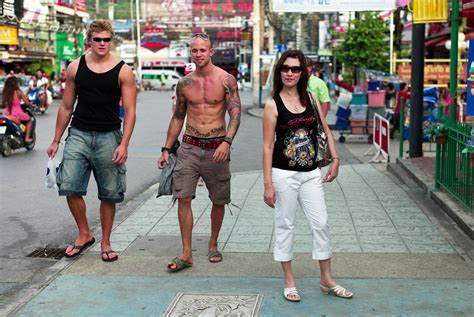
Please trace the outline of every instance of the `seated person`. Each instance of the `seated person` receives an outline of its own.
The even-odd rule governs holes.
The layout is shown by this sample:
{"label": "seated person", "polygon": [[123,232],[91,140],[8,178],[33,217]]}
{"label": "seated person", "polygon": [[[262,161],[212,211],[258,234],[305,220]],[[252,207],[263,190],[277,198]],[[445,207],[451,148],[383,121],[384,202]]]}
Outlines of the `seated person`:
{"label": "seated person", "polygon": [[27,106],[32,107],[29,103],[28,98],[24,95],[19,86],[18,79],[15,77],[9,77],[5,82],[2,98],[2,107],[5,107],[6,109],[5,113],[7,117],[18,124],[22,122],[26,123],[26,127],[25,142],[30,143],[34,140],[31,138],[32,122],[31,117],[22,110],[21,105],[21,100],[23,100]]}

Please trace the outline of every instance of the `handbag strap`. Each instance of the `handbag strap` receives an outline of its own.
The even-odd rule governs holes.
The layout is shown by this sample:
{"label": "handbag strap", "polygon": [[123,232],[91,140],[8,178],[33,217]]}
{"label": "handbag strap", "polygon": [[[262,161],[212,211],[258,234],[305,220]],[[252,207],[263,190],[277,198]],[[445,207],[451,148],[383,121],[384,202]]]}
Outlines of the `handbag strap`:
{"label": "handbag strap", "polygon": [[309,91],[308,93],[309,97],[311,105],[312,105],[313,109],[315,112],[315,116],[317,120],[317,124],[321,124],[321,121],[319,112],[317,108],[317,106],[313,97],[311,93]]}

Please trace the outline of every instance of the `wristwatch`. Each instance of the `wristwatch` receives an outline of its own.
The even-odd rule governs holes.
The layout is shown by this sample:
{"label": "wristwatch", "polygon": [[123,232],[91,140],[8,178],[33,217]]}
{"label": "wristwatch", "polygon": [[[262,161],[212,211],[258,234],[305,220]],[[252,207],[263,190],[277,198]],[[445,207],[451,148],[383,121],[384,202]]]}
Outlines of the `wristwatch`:
{"label": "wristwatch", "polygon": [[225,136],[223,140],[225,142],[229,144],[230,145],[232,145],[233,138],[231,137]]}
{"label": "wristwatch", "polygon": [[169,153],[170,153],[170,148],[166,147],[162,147],[161,150],[162,153],[166,151]]}

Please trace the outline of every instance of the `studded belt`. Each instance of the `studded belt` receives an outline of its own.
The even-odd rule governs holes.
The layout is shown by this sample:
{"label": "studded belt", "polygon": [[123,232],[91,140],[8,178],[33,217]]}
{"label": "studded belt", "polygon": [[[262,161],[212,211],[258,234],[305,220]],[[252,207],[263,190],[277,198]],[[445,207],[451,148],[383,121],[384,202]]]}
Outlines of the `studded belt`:
{"label": "studded belt", "polygon": [[203,149],[214,149],[218,148],[220,144],[222,144],[224,137],[214,138],[208,140],[194,137],[185,134],[182,139],[183,143],[185,143],[193,145],[199,147]]}

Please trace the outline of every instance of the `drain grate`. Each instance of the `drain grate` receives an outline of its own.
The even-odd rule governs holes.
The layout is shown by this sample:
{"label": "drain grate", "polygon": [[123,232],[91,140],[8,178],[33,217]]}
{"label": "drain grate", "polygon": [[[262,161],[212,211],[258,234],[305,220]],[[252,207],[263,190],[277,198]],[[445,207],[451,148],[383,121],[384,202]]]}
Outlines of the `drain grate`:
{"label": "drain grate", "polygon": [[64,248],[60,248],[48,247],[37,249],[28,255],[27,257],[40,258],[53,258],[59,260],[63,257],[65,253],[65,249]]}

